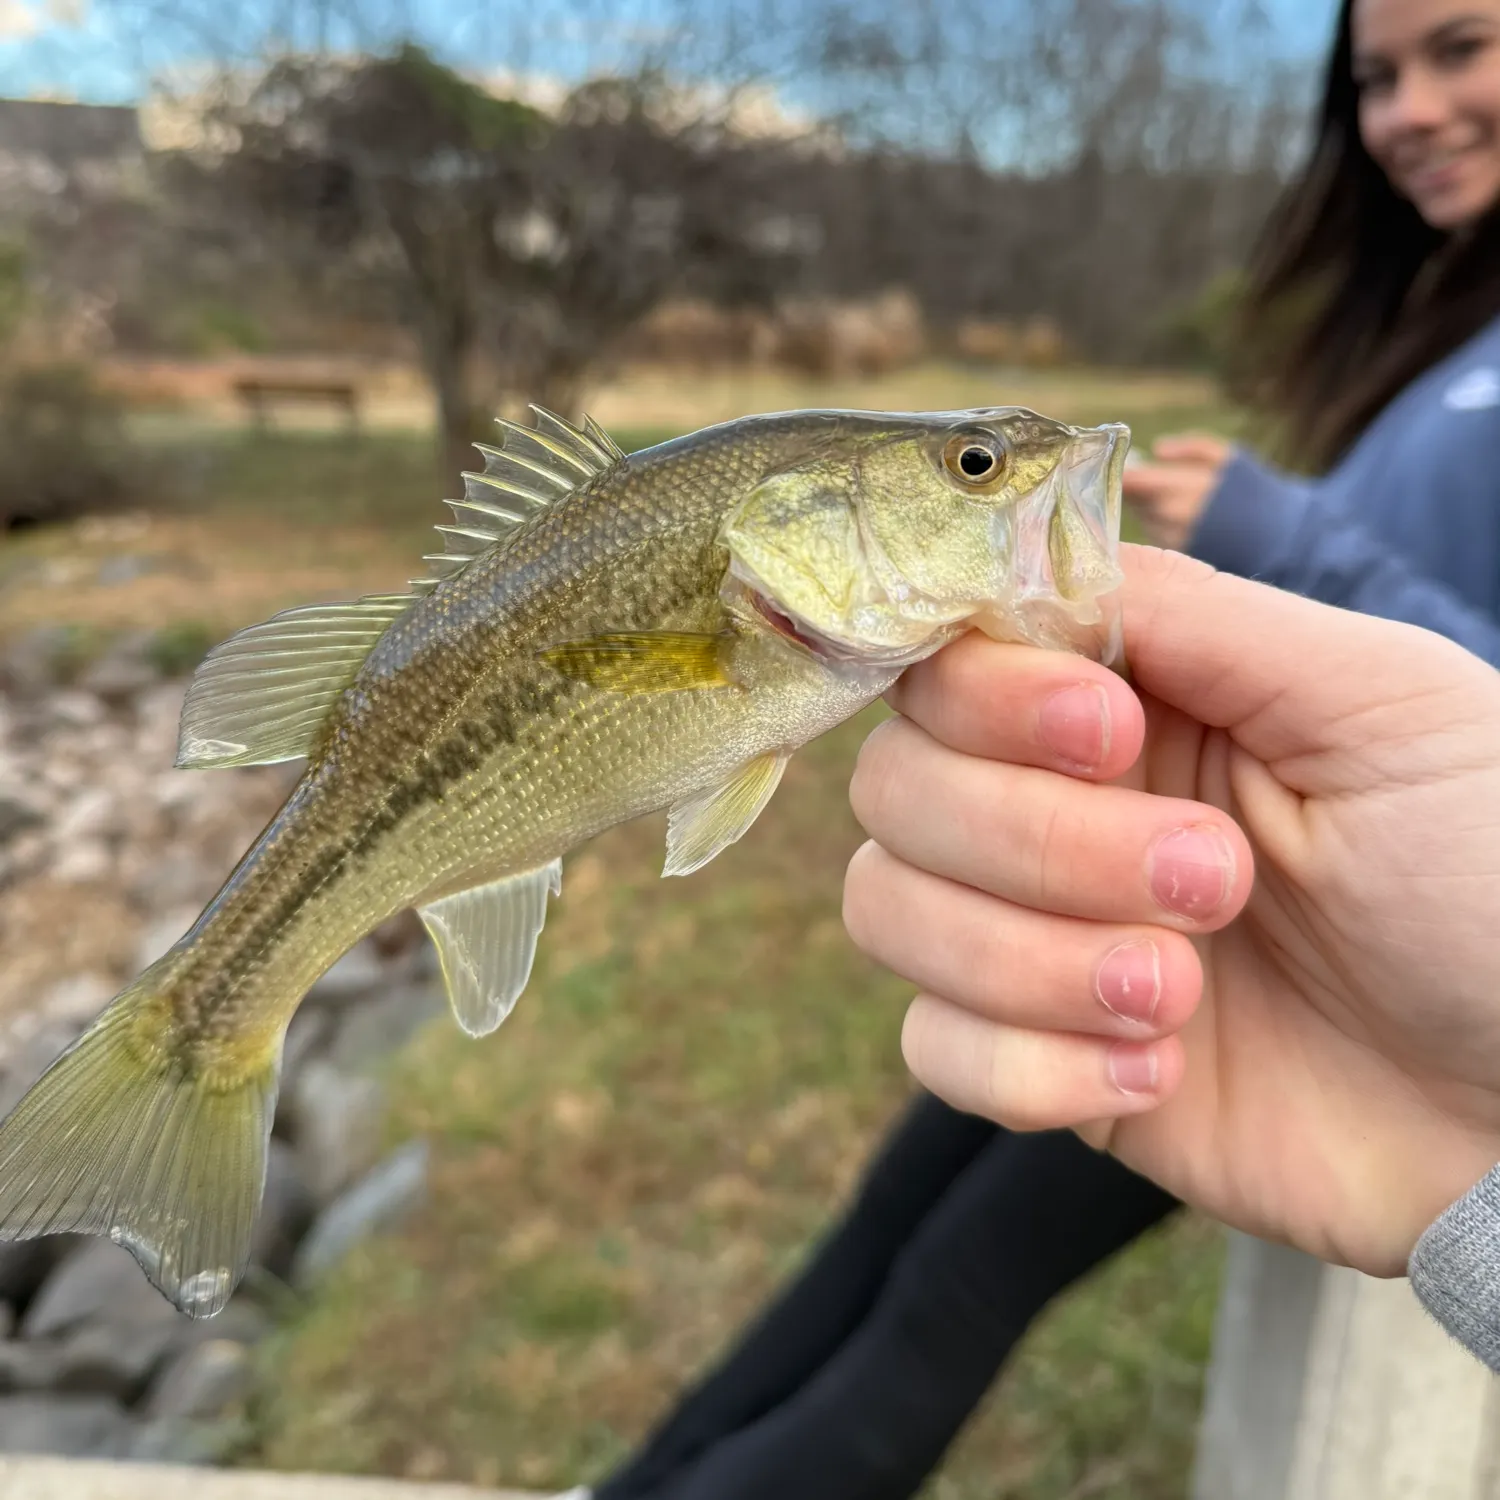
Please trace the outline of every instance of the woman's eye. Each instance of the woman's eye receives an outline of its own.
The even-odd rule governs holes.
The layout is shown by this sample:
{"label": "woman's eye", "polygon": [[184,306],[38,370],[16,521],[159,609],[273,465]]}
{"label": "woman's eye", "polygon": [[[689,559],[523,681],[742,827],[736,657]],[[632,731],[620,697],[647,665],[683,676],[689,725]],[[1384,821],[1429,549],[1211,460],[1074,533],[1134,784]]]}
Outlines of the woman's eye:
{"label": "woman's eye", "polygon": [[1452,69],[1467,66],[1484,48],[1486,43],[1483,38],[1471,35],[1444,39],[1434,50],[1434,59],[1441,66]]}

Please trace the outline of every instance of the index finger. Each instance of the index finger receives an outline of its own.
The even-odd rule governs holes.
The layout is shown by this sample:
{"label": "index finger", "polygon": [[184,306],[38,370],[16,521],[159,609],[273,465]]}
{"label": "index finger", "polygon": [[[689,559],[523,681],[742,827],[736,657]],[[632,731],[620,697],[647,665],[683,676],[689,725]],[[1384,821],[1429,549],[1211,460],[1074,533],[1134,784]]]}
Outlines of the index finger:
{"label": "index finger", "polygon": [[886,696],[893,707],[943,743],[958,751],[1105,781],[1122,775],[1138,758],[1144,737],[1144,711],[1128,684],[1107,668],[1072,653],[999,643],[973,631],[924,662],[910,668]]}

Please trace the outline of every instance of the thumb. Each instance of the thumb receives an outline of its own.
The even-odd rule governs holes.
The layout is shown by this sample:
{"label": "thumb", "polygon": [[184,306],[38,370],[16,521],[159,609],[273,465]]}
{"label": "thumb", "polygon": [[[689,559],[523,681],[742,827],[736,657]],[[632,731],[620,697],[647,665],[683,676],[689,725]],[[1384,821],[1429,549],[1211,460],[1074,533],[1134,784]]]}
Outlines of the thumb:
{"label": "thumb", "polygon": [[1206,725],[1226,729],[1251,753],[1266,760],[1350,743],[1336,728],[1347,720],[1451,688],[1471,698],[1478,687],[1494,696],[1493,671],[1476,657],[1433,632],[1340,609],[1224,573],[1181,553],[1126,543],[1120,550],[1125,579],[1121,597],[1125,657],[1133,680],[1143,690]]}

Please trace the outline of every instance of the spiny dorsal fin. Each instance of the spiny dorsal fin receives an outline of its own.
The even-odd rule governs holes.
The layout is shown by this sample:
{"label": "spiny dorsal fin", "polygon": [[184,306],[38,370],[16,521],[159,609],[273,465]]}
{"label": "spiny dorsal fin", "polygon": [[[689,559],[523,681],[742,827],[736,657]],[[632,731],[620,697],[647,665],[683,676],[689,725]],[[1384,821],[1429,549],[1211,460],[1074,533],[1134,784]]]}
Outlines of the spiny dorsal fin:
{"label": "spiny dorsal fin", "polygon": [[180,720],[177,767],[204,768],[270,764],[306,756],[339,694],[352,682],[377,640],[417,600],[505,541],[547,506],[612,468],[626,455],[590,418],[580,428],[534,405],[535,428],[497,419],[503,435],[501,447],[477,445],[487,461],[482,473],[465,474],[465,500],[449,501],[456,523],[439,526],[447,550],[423,558],[433,565],[433,576],[412,581],[408,594],[371,595],[354,602],[299,606],[236,634],[210,652],[191,683]]}
{"label": "spiny dorsal fin", "polygon": [[207,768],[271,764],[305,756],[337,697],[352,681],[378,639],[413,602],[411,596],[387,595],[347,602],[295,607],[240,632],[211,650],[193,677],[181,713],[176,767]]}
{"label": "spiny dorsal fin", "polygon": [[423,556],[433,569],[431,576],[411,581],[414,594],[424,594],[463,572],[470,562],[504,542],[542,510],[616,465],[626,455],[590,417],[580,427],[536,405],[530,406],[536,425],[529,427],[497,418],[502,434],[501,446],[475,445],[486,461],[482,472],[465,472],[465,498],[446,502],[454,513],[454,523],[436,527],[445,540],[444,552]]}

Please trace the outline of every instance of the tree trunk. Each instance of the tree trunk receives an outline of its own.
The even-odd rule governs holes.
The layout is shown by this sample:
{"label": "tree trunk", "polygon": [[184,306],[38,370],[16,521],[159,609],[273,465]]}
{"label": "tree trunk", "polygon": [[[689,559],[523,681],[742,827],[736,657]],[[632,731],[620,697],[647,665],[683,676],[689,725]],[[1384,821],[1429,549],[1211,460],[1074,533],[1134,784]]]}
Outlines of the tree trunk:
{"label": "tree trunk", "polygon": [[471,397],[469,376],[470,338],[462,312],[456,309],[445,315],[440,313],[426,320],[422,341],[423,356],[437,405],[437,441],[443,497],[457,499],[463,496],[462,472],[481,467],[472,443],[483,438],[483,424],[478,418]]}

